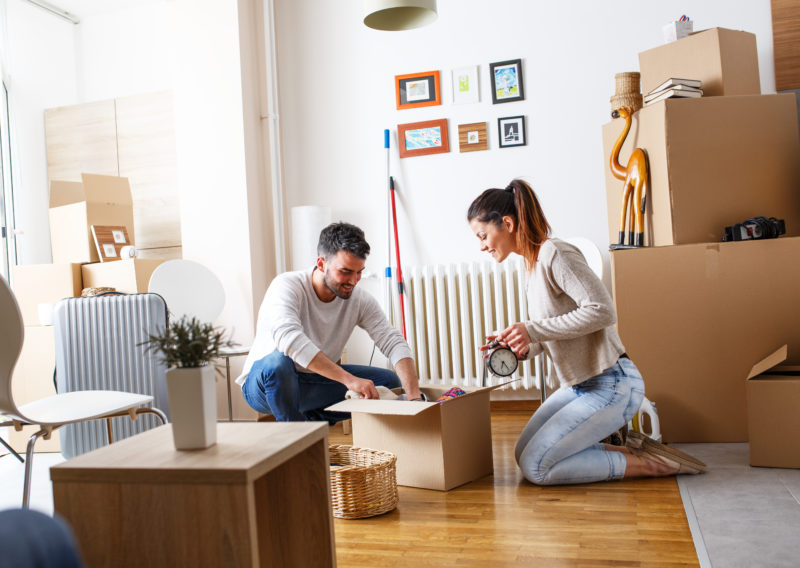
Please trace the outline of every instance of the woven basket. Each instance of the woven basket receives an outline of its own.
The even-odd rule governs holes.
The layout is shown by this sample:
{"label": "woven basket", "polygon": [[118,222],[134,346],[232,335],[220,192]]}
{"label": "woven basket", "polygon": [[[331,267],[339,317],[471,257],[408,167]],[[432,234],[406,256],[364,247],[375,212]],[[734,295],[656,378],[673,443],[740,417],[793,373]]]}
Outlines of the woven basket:
{"label": "woven basket", "polygon": [[615,94],[620,95],[634,93],[640,93],[640,72],[624,72],[615,74],[616,89]]}
{"label": "woven basket", "polygon": [[616,110],[623,106],[627,106],[631,108],[633,113],[639,110],[643,107],[643,98],[641,94],[630,94],[626,95],[615,95],[610,98],[611,108],[612,111]]}
{"label": "woven basket", "polygon": [[388,452],[354,447],[349,445],[331,444],[329,448],[333,517],[348,519],[366,518],[382,514],[395,509],[398,502],[398,494],[396,478],[396,456]]}

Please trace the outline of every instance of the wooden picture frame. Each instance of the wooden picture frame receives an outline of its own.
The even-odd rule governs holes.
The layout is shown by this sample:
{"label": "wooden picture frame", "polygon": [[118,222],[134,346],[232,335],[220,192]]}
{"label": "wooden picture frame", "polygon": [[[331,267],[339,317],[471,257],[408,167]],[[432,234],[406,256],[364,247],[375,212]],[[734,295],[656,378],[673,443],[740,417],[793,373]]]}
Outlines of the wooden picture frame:
{"label": "wooden picture frame", "polygon": [[466,152],[488,150],[487,123],[485,122],[461,124],[458,126],[459,152]]}
{"label": "wooden picture frame", "polygon": [[101,262],[121,260],[121,256],[120,252],[122,248],[131,244],[126,227],[122,226],[107,226],[91,225],[91,230],[98,253]]}
{"label": "wooden picture frame", "polygon": [[519,146],[523,146],[527,144],[527,140],[525,124],[525,116],[514,116],[498,118],[498,136],[499,146],[502,148]]}
{"label": "wooden picture frame", "polygon": [[520,101],[525,100],[521,59],[512,60],[490,63],[490,74],[493,104]]}
{"label": "wooden picture frame", "polygon": [[429,106],[441,105],[440,74],[437,70],[428,72],[400,75],[395,76],[396,101],[398,110]]}
{"label": "wooden picture frame", "polygon": [[432,120],[398,125],[398,136],[399,156],[402,158],[449,152],[449,144],[447,119]]}

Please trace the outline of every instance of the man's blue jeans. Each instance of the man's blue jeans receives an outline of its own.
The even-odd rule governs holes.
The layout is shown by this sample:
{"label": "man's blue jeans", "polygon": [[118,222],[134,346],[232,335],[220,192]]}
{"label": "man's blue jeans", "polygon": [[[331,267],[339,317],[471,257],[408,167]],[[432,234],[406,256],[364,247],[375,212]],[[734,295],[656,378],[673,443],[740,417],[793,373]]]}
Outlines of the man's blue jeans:
{"label": "man's blue jeans", "polygon": [[[327,421],[331,424],[349,418],[349,413],[324,411],[326,407],[344,400],[347,389],[343,384],[314,373],[301,373],[296,370],[293,360],[277,350],[253,364],[242,387],[244,398],[251,407],[264,414],[273,414],[277,421]],[[377,386],[383,386],[391,389],[402,385],[396,372],[382,368],[358,365],[342,365],[342,368],[357,377],[371,380]]]}

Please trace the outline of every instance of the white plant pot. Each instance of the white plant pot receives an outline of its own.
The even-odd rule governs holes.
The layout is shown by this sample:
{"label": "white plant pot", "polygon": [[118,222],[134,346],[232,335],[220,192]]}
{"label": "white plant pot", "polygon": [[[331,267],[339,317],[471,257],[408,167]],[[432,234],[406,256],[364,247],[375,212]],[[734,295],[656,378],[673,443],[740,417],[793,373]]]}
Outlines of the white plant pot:
{"label": "white plant pot", "polygon": [[211,364],[200,367],[169,369],[166,373],[166,379],[170,416],[175,448],[181,450],[203,449],[215,444],[217,439],[215,369]]}

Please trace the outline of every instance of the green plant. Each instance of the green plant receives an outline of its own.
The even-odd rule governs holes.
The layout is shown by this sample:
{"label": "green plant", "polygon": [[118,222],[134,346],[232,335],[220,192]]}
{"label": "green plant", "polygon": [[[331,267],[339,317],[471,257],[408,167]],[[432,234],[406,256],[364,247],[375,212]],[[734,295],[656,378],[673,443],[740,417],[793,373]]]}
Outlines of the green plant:
{"label": "green plant", "polygon": [[149,334],[149,339],[143,343],[147,348],[161,354],[166,365],[171,368],[183,368],[200,367],[221,356],[221,350],[225,347],[234,347],[234,343],[225,337],[225,330],[214,327],[211,323],[202,323],[195,317],[184,316],[171,324],[159,334]]}

